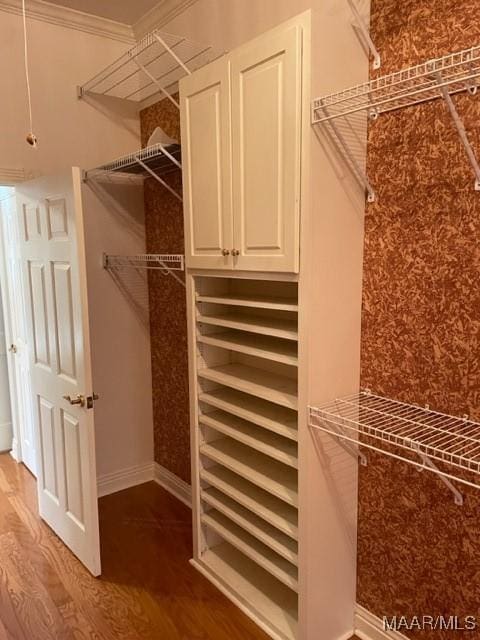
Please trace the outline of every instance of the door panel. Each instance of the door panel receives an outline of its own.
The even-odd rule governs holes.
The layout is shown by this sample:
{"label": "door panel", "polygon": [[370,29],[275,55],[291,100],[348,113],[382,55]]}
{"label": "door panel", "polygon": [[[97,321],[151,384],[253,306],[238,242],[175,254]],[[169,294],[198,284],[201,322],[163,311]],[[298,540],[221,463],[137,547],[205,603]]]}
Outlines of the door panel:
{"label": "door panel", "polygon": [[297,25],[279,33],[269,34],[232,54],[231,68],[232,86],[232,126],[234,247],[240,253],[234,260],[234,268],[248,270],[298,272],[299,264],[300,157],[301,149],[301,75],[302,29]]}
{"label": "door panel", "polygon": [[17,188],[18,211],[25,224],[21,246],[25,277],[31,359],[31,375],[37,431],[39,513],[95,576],[100,573],[100,561],[95,450],[94,411],[84,406],[71,404],[65,396],[74,399],[92,395],[92,382],[88,314],[80,170],[74,169],[71,173],[24,183]]}
{"label": "door panel", "polygon": [[[22,266],[19,251],[19,241],[25,237],[27,223],[31,226],[33,236],[40,234],[40,217],[36,207],[31,208],[30,213],[23,209],[19,217],[14,194],[0,203],[1,215],[0,224],[3,237],[3,249],[6,269],[4,285],[7,303],[5,311],[6,326],[8,337],[8,346],[15,345],[8,353],[11,403],[14,436],[12,444],[12,455],[27,466],[34,476],[36,473],[36,457],[32,397],[30,381],[30,358],[26,338],[27,332],[25,320],[26,312],[24,284],[22,278]],[[29,219],[33,216],[33,222]]]}
{"label": "door panel", "polygon": [[190,267],[219,268],[232,268],[231,255],[225,256],[221,252],[232,249],[231,171],[230,120],[230,91],[229,62],[223,59],[207,66],[181,81],[180,89],[182,139],[182,156],[186,242],[186,264]]}

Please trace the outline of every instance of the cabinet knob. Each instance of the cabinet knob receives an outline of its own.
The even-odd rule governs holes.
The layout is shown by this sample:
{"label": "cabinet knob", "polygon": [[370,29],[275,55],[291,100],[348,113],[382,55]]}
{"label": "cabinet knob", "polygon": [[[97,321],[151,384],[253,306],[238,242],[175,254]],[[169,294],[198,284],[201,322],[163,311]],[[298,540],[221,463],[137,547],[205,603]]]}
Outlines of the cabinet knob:
{"label": "cabinet knob", "polygon": [[240,255],[240,251],[236,249],[233,249],[232,252],[232,256],[236,257]]}
{"label": "cabinet knob", "polygon": [[225,257],[229,256],[230,255],[230,251],[227,249],[223,249],[222,251],[222,255]]}

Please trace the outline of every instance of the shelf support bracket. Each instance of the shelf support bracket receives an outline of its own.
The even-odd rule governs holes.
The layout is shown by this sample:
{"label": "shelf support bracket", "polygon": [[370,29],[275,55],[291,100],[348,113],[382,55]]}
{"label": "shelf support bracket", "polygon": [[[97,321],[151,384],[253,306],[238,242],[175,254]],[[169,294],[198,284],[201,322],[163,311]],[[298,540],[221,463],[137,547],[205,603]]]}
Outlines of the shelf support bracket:
{"label": "shelf support bracket", "polygon": [[[456,505],[461,506],[463,505],[464,501],[462,493],[457,489],[449,479],[442,474],[435,463],[425,454],[417,447],[413,448],[422,460],[425,467],[429,467],[438,477],[450,490],[454,496],[454,501]],[[420,473],[423,469],[423,467],[417,467],[417,469]]]}
{"label": "shelf support bracket", "polygon": [[475,174],[475,190],[480,192],[480,165],[470,142],[463,122],[459,115],[455,105],[449,92],[447,87],[441,84],[442,80],[440,73],[437,77],[437,81],[444,99],[448,108],[469,160]]}
{"label": "shelf support bracket", "polygon": [[368,29],[362,17],[354,0],[347,0],[355,19],[354,27],[358,29],[365,44],[373,57],[373,69],[379,69],[381,66],[381,57],[371,37]]}
{"label": "shelf support bracket", "polygon": [[165,270],[165,274],[167,274],[171,276],[175,279],[186,289],[186,285],[184,281],[172,270],[160,259],[158,259],[159,265],[160,263]]}
{"label": "shelf support bracket", "polygon": [[[340,132],[332,118],[327,121],[325,121],[326,129],[327,131],[330,126],[329,138],[339,153],[345,157],[357,181],[365,190],[367,194],[367,201],[372,204],[375,200],[375,192],[366,174],[350,150],[341,132]],[[321,109],[327,117],[329,114],[327,108],[323,106],[318,107],[314,107],[314,111]]]}
{"label": "shelf support bracket", "polygon": [[368,460],[365,454],[357,447],[352,443],[346,440],[344,440],[345,434],[343,430],[339,425],[335,425],[335,430],[337,433],[337,437],[333,436],[339,445],[348,453],[354,458],[360,461],[361,465],[366,467],[368,464]]}
{"label": "shelf support bracket", "polygon": [[183,202],[182,197],[159,176],[139,158],[136,155],[135,158],[136,162],[148,173],[161,184],[174,196],[181,202]]}
{"label": "shelf support bracket", "polygon": [[166,43],[160,36],[157,32],[154,32],[153,35],[155,38],[161,45],[170,55],[183,69],[190,76],[192,72],[189,69],[173,50],[173,49],[166,44]]}
{"label": "shelf support bracket", "polygon": [[180,109],[180,105],[166,89],[162,85],[148,70],[148,69],[137,60],[135,56],[131,55],[130,56],[131,59],[137,66],[158,88],[178,109]]}

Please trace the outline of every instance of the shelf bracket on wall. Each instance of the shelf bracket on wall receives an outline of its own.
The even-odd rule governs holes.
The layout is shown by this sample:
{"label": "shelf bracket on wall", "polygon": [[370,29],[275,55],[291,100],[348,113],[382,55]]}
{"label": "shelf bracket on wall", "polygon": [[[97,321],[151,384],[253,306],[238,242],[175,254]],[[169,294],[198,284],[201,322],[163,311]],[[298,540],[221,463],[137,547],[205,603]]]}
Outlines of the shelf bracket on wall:
{"label": "shelf bracket on wall", "polygon": [[336,124],[333,119],[328,118],[328,111],[326,107],[322,105],[314,103],[313,108],[313,119],[318,116],[319,109],[326,115],[325,128],[329,139],[339,154],[343,157],[358,183],[365,190],[367,197],[367,201],[372,204],[375,200],[375,192],[364,170],[347,143],[342,133]]}
{"label": "shelf bracket on wall", "polygon": [[[455,105],[447,87],[442,82],[442,76],[438,73],[437,79],[440,90],[447,106],[459,135],[460,139],[465,150],[475,175],[475,190],[480,192],[480,165],[468,137],[463,121],[459,115]],[[471,93],[475,93],[477,88],[475,84],[472,91],[472,86],[467,86],[467,90]]]}
{"label": "shelf bracket on wall", "polygon": [[355,459],[360,460],[361,466],[368,466],[368,460],[365,454],[360,450],[359,446],[355,446],[352,442],[346,439],[346,434],[340,425],[335,425],[335,430],[337,433],[335,439],[340,446]]}
{"label": "shelf bracket on wall", "polygon": [[131,59],[136,65],[151,81],[159,90],[162,94],[172,102],[177,109],[180,109],[180,105],[159,81],[145,66],[138,61],[136,57],[132,55]]}
{"label": "shelf bracket on wall", "polygon": [[347,0],[355,20],[354,26],[358,31],[361,38],[373,57],[373,69],[379,69],[381,66],[381,57],[371,37],[368,29],[362,17],[354,0]]}
{"label": "shelf bracket on wall", "polygon": [[454,501],[457,506],[462,506],[464,502],[463,496],[460,492],[447,477],[444,476],[439,473],[439,468],[428,456],[421,452],[419,448],[416,448],[416,450],[423,462],[423,467],[417,467],[417,472],[422,472],[425,467],[427,467],[435,473],[436,473],[438,477],[450,490],[454,496]]}
{"label": "shelf bracket on wall", "polygon": [[[183,202],[183,197],[174,190],[169,184],[154,171],[138,156],[134,156],[137,163],[152,177],[156,180],[165,188],[175,197],[181,202]],[[181,170],[182,166],[173,155],[169,153],[163,145],[159,144],[163,154],[167,157]]]}

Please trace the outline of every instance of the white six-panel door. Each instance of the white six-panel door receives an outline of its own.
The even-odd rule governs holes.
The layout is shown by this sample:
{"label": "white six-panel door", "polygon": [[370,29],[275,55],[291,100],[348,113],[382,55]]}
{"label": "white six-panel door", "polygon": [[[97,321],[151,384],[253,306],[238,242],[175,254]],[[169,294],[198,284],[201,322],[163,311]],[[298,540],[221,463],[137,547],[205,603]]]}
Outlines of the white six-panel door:
{"label": "white six-panel door", "polygon": [[40,515],[95,576],[100,574],[100,559],[95,452],[94,411],[91,407],[92,383],[81,193],[81,174],[78,168],[63,175],[44,178],[21,184],[17,189],[17,209],[20,225],[20,236],[26,298],[34,413],[36,426],[38,491]]}
{"label": "white six-panel door", "polygon": [[214,269],[232,267],[232,242],[231,165],[230,127],[230,85],[229,62],[223,57],[182,80],[180,88],[182,139],[182,159],[184,183],[184,203],[186,255],[187,266]]}
{"label": "white six-panel door", "polygon": [[300,161],[301,109],[302,27],[298,25],[290,25],[287,29],[266,34],[231,54],[233,206],[234,236],[234,267],[243,270],[299,272]]}

